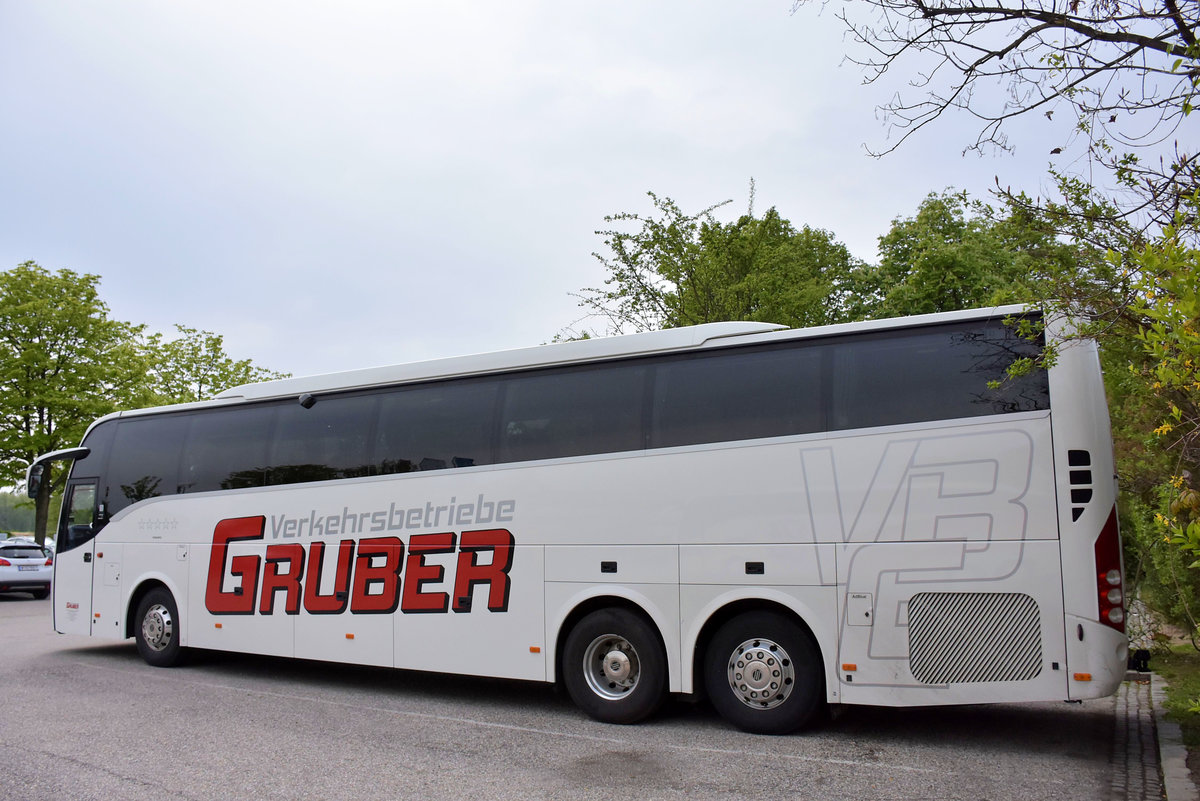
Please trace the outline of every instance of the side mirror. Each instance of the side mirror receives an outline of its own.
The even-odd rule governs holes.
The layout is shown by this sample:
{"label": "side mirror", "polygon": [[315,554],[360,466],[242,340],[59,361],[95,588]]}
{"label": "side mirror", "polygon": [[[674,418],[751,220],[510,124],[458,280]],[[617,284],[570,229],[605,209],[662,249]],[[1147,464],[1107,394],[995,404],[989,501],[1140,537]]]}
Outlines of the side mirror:
{"label": "side mirror", "polygon": [[29,498],[36,499],[44,476],[45,467],[45,463],[36,463],[31,467],[27,476],[27,494]]}
{"label": "side mirror", "polygon": [[26,472],[27,494],[29,498],[36,499],[39,490],[45,478],[46,466],[52,461],[62,461],[86,458],[90,453],[90,448],[81,446],[52,452],[38,457],[29,467]]}

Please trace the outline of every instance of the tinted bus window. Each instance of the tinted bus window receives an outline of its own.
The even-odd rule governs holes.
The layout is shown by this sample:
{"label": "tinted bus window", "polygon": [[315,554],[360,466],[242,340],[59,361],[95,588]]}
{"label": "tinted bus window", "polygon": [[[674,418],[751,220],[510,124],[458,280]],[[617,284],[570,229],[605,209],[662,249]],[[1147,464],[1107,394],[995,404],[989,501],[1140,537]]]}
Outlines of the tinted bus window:
{"label": "tinted bus window", "polygon": [[1018,357],[1035,355],[1038,346],[1018,337],[1007,327],[998,322],[985,326],[942,326],[862,337],[839,342],[834,349],[832,413],[832,429],[842,429],[910,423],[1044,409],[1050,408],[1046,372],[1041,369],[1019,380],[1006,382],[996,390],[988,388],[988,382],[1004,379],[1006,368]]}
{"label": "tinted bus window", "polygon": [[372,429],[375,419],[379,395],[320,397],[313,407],[306,409],[298,403],[289,403],[278,407],[274,439],[266,482],[273,485],[356,477],[370,474],[369,459]]}
{"label": "tinted bus window", "polygon": [[268,446],[277,407],[260,405],[223,409],[194,416],[185,448],[181,474],[182,491],[188,493],[261,486],[265,484]]}
{"label": "tinted bus window", "polygon": [[758,351],[739,350],[669,361],[659,365],[655,385],[651,447],[662,447],[778,436],[813,432],[823,430],[821,366],[824,348],[802,346]]}
{"label": "tinted bus window", "polygon": [[102,489],[110,515],[139,500],[180,492],[179,466],[182,446],[192,417],[179,415],[157,415],[148,417],[123,419],[118,424],[107,471],[107,488]]}
{"label": "tinted bus window", "polygon": [[492,436],[498,383],[492,379],[432,384],[394,390],[380,397],[380,409],[374,461],[378,471],[385,474],[469,466],[493,463]]}
{"label": "tinted bus window", "polygon": [[649,369],[646,365],[629,363],[570,370],[535,373],[514,377],[507,382],[504,405],[501,417],[499,459],[506,462],[553,458],[641,449],[645,447],[642,423],[644,388]]}
{"label": "tinted bus window", "polygon": [[88,456],[75,460],[71,474],[72,478],[87,477],[96,477],[103,474],[107,465],[109,454],[118,425],[118,421],[112,420],[97,426],[90,431],[81,444],[91,449]]}

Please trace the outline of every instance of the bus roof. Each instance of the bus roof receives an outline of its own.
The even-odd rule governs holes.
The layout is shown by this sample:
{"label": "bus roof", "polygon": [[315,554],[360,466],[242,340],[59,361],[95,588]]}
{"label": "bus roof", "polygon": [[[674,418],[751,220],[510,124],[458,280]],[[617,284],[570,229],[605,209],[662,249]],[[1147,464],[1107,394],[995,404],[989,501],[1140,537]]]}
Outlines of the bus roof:
{"label": "bus roof", "polygon": [[526,368],[543,367],[703,347],[717,340],[752,336],[755,341],[811,337],[1012,315],[1030,311],[1028,306],[1010,305],[990,308],[877,320],[802,329],[789,329],[784,325],[759,322],[720,322],[641,333],[556,343],[509,350],[277,380],[232,387],[215,396],[214,401],[234,402],[296,396],[301,394],[354,389],[420,380],[432,380]]}
{"label": "bus roof", "polygon": [[572,341],[397,365],[361,369],[313,376],[290,378],[232,387],[216,395],[216,400],[235,399],[256,400],[325,391],[361,388],[384,384],[482,374],[515,368],[540,367],[692,348],[715,339],[786,330],[785,325],[757,322],[719,322],[657,331]]}

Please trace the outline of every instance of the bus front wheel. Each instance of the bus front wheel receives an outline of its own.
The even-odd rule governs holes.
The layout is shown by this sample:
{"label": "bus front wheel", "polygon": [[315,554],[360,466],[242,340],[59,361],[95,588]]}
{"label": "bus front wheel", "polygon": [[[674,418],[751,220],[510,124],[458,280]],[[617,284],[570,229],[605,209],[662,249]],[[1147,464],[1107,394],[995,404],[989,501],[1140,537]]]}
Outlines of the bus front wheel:
{"label": "bus front wheel", "polygon": [[167,667],[177,664],[181,660],[180,631],[177,607],[172,594],[162,587],[151,590],[144,596],[138,606],[136,617],[135,635],[138,650],[143,659],[152,666]]}
{"label": "bus front wheel", "polygon": [[594,719],[607,723],[630,724],[645,719],[659,707],[665,695],[667,658],[654,628],[641,617],[625,609],[611,608],[594,612],[581,619],[568,634],[563,653],[563,681],[575,704]]}
{"label": "bus front wheel", "polygon": [[787,734],[811,722],[824,705],[824,683],[820,657],[816,647],[800,626],[782,614],[769,611],[743,613],[718,628],[707,650],[705,664],[705,685],[712,704],[725,719],[743,731],[762,734]]}

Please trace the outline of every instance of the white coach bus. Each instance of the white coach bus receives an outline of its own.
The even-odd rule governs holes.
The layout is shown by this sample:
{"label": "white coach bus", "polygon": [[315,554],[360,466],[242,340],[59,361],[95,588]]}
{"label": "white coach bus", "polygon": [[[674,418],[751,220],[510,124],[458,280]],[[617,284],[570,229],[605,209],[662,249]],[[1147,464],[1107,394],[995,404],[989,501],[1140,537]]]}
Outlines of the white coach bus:
{"label": "white coach bus", "polygon": [[34,489],[49,459],[73,459],[58,536],[52,611],[57,632],[134,639],[147,662],[167,667],[191,647],[562,683],[578,705],[597,720],[629,724],[651,715],[667,693],[704,694],[732,724],[752,732],[785,733],[811,722],[827,703],[901,706],[1096,698],[1113,693],[1123,678],[1127,651],[1112,444],[1096,348],[1089,342],[1068,342],[1052,367],[994,385],[1011,362],[1039,351],[1003,321],[1037,311],[1009,307],[798,330],[762,323],[723,323],[242,386],[201,403],[117,413],[93,423],[80,447],[43,456],[29,470]]}

